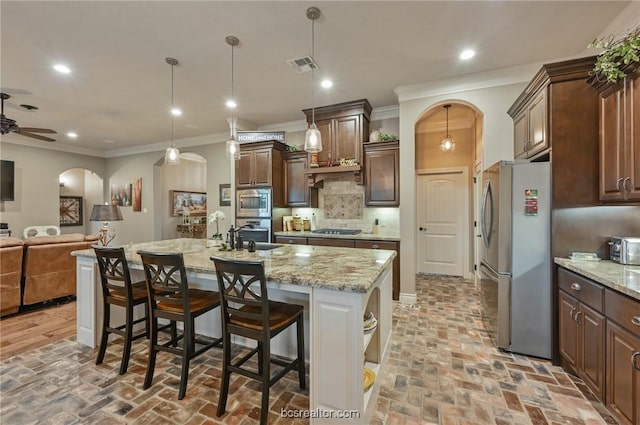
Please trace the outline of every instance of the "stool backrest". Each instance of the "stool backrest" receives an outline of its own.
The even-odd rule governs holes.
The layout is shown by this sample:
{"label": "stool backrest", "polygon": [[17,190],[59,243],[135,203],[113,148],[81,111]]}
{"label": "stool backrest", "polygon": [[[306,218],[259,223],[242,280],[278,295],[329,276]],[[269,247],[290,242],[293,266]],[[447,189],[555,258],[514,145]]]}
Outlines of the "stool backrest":
{"label": "stool backrest", "polygon": [[157,253],[140,250],[137,253],[141,256],[147,284],[147,288],[149,295],[150,305],[152,310],[164,310],[182,313],[186,315],[190,315],[189,300],[189,293],[188,282],[182,253]]}
{"label": "stool backrest", "polygon": [[[229,260],[218,257],[210,257],[214,262],[216,271],[221,301],[223,322],[228,323],[230,316],[248,321],[257,321],[264,324],[269,324],[269,306],[266,280],[262,261],[245,261]],[[270,326],[263,327],[268,330]],[[245,306],[250,308],[240,309]]]}
{"label": "stool backrest", "polygon": [[132,299],[132,285],[127,261],[125,255],[124,248],[120,247],[118,248],[100,247],[95,245],[91,247],[95,250],[100,273],[101,283],[104,299],[108,301],[114,292],[118,293],[122,296],[126,295],[127,299]]}

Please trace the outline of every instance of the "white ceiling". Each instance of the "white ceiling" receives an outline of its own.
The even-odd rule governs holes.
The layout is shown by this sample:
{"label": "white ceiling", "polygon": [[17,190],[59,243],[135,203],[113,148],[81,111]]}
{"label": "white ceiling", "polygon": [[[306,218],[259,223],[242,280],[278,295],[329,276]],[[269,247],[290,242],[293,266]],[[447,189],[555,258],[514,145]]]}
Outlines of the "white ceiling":
{"label": "white ceiling", "polygon": [[[241,43],[235,50],[235,75],[238,118],[253,127],[304,120],[302,109],[311,107],[311,74],[296,74],[285,61],[311,54],[311,23],[304,14],[309,6],[318,6],[323,14],[315,26],[317,79],[327,76],[335,81],[332,90],[316,90],[316,107],[367,97],[374,108],[398,104],[394,88],[452,78],[513,66],[584,54],[585,48],[630,3],[626,1],[508,1],[408,1],[254,1],[157,1],[8,1],[0,2],[1,36],[0,86],[13,97],[5,105],[5,114],[25,127],[43,127],[58,130],[55,145],[72,149],[89,149],[100,155],[136,146],[170,141],[170,68],[164,57],[176,57],[181,63],[175,69],[175,102],[185,113],[175,120],[175,139],[182,139],[227,132],[229,112],[223,104],[230,94],[231,49],[225,42],[226,35],[236,35]],[[41,146],[48,143],[13,134],[3,136],[1,140]],[[72,75],[61,75],[51,70],[53,62],[65,62],[73,69]],[[476,48],[476,58],[462,63],[456,56],[465,47]],[[17,105],[27,103],[40,108],[29,113]],[[80,137],[70,141],[65,134],[73,129]]]}

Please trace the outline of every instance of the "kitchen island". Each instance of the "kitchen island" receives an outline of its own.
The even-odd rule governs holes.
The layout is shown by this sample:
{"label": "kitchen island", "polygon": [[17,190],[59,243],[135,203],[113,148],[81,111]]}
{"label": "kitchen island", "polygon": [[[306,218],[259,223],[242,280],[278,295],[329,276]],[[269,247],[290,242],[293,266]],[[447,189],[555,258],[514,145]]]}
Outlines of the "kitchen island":
{"label": "kitchen island", "polygon": [[[369,402],[377,384],[364,393],[363,370],[365,366],[377,373],[391,335],[391,299],[392,265],[396,251],[382,250],[293,245],[284,245],[251,253],[246,250],[222,252],[209,241],[188,238],[127,245],[125,251],[130,269],[138,280],[142,275],[142,265],[137,250],[160,252],[182,252],[190,282],[197,288],[218,290],[213,262],[209,258],[214,255],[239,260],[263,260],[271,299],[305,305],[305,341],[309,366],[310,410],[321,414],[349,410],[360,412],[359,418],[351,419],[352,423],[367,423],[374,406]],[[95,348],[100,337],[102,307],[98,268],[93,249],[73,252],[77,259],[77,339],[79,343]],[[201,334],[216,337],[220,335],[220,312],[216,309],[196,322],[196,331]],[[295,357],[295,334],[293,330],[277,336],[272,343],[272,353],[290,357]],[[379,319],[377,328],[367,333],[363,332],[363,316],[371,311]],[[346,423],[344,418],[312,418],[312,423]],[[234,343],[245,344],[244,340],[236,338]]]}

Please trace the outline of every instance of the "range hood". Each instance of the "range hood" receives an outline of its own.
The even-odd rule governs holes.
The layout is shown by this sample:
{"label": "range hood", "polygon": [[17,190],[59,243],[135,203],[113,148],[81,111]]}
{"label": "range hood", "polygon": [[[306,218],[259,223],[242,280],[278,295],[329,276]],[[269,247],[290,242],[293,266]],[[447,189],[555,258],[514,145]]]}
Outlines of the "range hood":
{"label": "range hood", "polygon": [[307,183],[309,187],[323,187],[323,181],[326,179],[346,179],[353,180],[358,184],[363,184],[362,165],[354,165],[352,166],[336,166],[328,167],[306,168],[304,172],[307,176]]}

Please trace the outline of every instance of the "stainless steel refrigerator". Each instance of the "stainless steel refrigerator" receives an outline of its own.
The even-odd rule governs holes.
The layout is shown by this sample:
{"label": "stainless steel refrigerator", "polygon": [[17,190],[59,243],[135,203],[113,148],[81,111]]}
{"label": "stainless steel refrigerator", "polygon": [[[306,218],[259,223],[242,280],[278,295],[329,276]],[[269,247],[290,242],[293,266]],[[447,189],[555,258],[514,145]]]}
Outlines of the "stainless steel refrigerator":
{"label": "stainless steel refrigerator", "polygon": [[551,207],[550,166],[549,162],[523,163],[500,161],[483,172],[483,191],[480,222],[483,249],[480,270],[480,291],[482,303],[482,317],[486,327],[497,347],[509,351],[545,358],[551,358],[551,241],[550,215]]}

